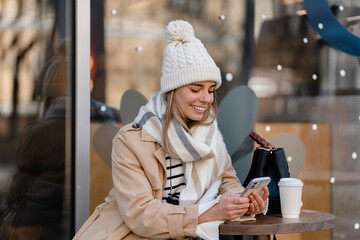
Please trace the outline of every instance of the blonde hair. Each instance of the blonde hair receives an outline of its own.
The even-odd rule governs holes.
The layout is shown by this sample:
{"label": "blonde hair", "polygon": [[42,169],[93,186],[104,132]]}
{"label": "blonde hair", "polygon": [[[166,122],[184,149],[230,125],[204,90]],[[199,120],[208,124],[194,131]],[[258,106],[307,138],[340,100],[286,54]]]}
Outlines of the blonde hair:
{"label": "blonde hair", "polygon": [[[163,120],[162,125],[162,133],[164,146],[165,150],[168,154],[170,153],[169,148],[169,140],[167,134],[168,129],[172,118],[174,117],[180,123],[184,129],[188,132],[190,128],[201,125],[211,125],[215,121],[217,114],[217,110],[216,95],[214,90],[214,100],[210,106],[205,112],[202,119],[199,121],[193,121],[187,118],[181,110],[174,99],[174,95],[176,88],[164,94],[164,97],[167,103],[166,109]],[[211,113],[211,121],[207,121],[210,115]]]}

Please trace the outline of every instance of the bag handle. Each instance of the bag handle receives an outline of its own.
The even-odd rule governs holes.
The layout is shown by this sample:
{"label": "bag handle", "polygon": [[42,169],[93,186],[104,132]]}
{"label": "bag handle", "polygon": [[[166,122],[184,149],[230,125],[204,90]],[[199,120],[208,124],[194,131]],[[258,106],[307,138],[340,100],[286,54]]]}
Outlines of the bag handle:
{"label": "bag handle", "polygon": [[277,148],[268,142],[254,131],[252,131],[249,135],[251,138],[263,148],[271,150],[276,150]]}

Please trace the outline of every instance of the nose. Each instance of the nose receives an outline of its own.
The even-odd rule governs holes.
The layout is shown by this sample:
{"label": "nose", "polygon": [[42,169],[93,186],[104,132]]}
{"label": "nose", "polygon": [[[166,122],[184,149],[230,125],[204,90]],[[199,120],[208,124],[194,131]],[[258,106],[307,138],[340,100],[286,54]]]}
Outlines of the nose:
{"label": "nose", "polygon": [[203,91],[203,93],[200,100],[205,103],[211,104],[213,100],[214,95],[213,94],[212,92],[207,91]]}

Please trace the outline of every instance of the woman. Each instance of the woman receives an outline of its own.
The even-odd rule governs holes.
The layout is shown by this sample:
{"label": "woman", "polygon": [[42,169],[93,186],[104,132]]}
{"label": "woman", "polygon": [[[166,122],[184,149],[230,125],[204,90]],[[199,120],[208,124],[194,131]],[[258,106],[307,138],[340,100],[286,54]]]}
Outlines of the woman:
{"label": "woman", "polygon": [[237,195],[244,189],[237,178],[216,122],[216,112],[215,89],[221,85],[220,71],[199,39],[195,38],[193,28],[188,22],[179,20],[170,22],[166,29],[166,35],[169,45],[164,49],[161,82],[161,91],[153,95],[147,104],[141,108],[134,122],[121,128],[113,140],[112,167],[114,187],[109,194],[108,201],[100,205],[73,239],[123,239],[200,237],[206,239],[218,239],[218,225],[225,220],[250,217],[267,209],[268,190],[265,186],[262,196],[254,192],[249,198],[242,198]]}

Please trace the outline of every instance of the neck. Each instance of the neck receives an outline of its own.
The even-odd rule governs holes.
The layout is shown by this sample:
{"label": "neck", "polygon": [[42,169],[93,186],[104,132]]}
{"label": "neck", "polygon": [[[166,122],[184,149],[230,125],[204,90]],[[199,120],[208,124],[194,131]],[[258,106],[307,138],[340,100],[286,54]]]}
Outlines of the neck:
{"label": "neck", "polygon": [[195,124],[199,121],[196,121],[186,118],[186,122],[188,129],[189,129],[195,125],[197,125]]}

